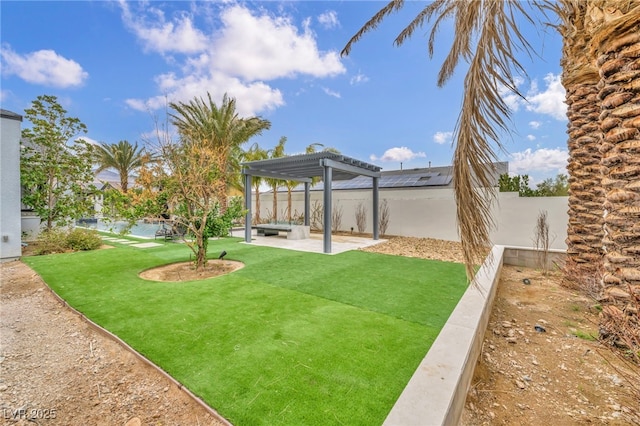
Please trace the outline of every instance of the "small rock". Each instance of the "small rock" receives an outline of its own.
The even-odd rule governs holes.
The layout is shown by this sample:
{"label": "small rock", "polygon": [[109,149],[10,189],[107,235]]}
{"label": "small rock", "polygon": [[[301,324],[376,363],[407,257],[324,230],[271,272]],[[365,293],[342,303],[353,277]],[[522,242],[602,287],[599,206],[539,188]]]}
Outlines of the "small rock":
{"label": "small rock", "polygon": [[526,384],[523,382],[519,380],[517,380],[515,381],[517,386],[521,389],[525,389],[526,388]]}
{"label": "small rock", "polygon": [[542,333],[546,332],[546,329],[542,326],[538,324],[537,323],[534,327],[535,331],[538,332]]}
{"label": "small rock", "polygon": [[502,327],[506,328],[510,328],[512,327],[512,323],[508,321],[504,321],[501,323]]}
{"label": "small rock", "polygon": [[1,385],[0,386],[0,391],[4,391],[8,389],[8,386],[4,384],[3,384]]}
{"label": "small rock", "polygon": [[170,389],[169,388],[168,386],[164,388],[163,391],[166,392]]}
{"label": "small rock", "polygon": [[515,344],[517,342],[517,338],[515,337],[507,337],[506,340],[508,343]]}
{"label": "small rock", "polygon": [[532,284],[530,283],[532,282],[528,279],[526,278],[522,280],[523,284],[528,285]]}
{"label": "small rock", "polygon": [[125,426],[141,426],[142,424],[142,423],[140,419],[141,418],[136,417],[132,418],[125,423]]}

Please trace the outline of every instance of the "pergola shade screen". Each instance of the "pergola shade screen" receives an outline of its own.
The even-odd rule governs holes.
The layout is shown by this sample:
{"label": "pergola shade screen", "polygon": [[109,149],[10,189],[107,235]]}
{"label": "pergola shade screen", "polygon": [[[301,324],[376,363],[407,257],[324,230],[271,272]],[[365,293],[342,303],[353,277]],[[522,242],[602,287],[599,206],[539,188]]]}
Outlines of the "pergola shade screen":
{"label": "pergola shade screen", "polygon": [[305,182],[305,225],[309,227],[309,189],[312,177],[322,177],[324,184],[324,253],[331,253],[331,181],[336,180],[343,180],[350,179],[356,176],[367,176],[373,179],[373,238],[378,240],[378,181],[380,177],[380,167],[339,154],[330,152],[320,152],[318,153],[297,155],[242,163],[245,180],[245,203],[246,213],[245,239],[246,243],[251,243],[251,222],[252,218],[251,207],[251,184],[253,176]]}

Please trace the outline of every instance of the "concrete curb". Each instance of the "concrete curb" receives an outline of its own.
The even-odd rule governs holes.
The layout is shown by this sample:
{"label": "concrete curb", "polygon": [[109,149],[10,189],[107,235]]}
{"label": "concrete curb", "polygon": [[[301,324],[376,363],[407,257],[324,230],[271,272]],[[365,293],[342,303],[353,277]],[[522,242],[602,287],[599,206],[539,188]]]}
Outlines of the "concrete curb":
{"label": "concrete curb", "polygon": [[490,254],[476,274],[472,283],[462,297],[433,344],[408,383],[383,424],[389,426],[446,425],[457,425],[459,421],[473,375],[476,361],[481,351],[483,340],[500,276],[505,248],[501,246],[494,246]]}

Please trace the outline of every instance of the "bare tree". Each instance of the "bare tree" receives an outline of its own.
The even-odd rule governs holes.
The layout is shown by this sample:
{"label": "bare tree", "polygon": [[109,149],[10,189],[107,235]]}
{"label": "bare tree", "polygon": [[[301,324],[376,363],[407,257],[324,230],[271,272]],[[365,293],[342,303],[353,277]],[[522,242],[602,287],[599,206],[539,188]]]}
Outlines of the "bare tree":
{"label": "bare tree", "polygon": [[361,201],[356,207],[355,216],[357,228],[359,233],[363,233],[365,231],[366,227],[366,210],[364,205]]}
{"label": "bare tree", "polygon": [[336,232],[340,230],[342,223],[343,214],[343,210],[342,206],[339,205],[339,203],[335,203],[332,209],[332,232]]}
{"label": "bare tree", "polygon": [[547,275],[548,271],[548,262],[550,242],[549,225],[547,219],[547,210],[539,212],[534,233],[534,243],[537,250],[538,259],[543,275]]}
{"label": "bare tree", "polygon": [[316,200],[311,207],[310,222],[310,226],[311,230],[318,231],[323,231],[323,222],[324,218],[322,205]]}
{"label": "bare tree", "polygon": [[381,203],[379,207],[379,229],[381,234],[385,236],[389,223],[390,217],[390,213],[388,203],[385,198]]}

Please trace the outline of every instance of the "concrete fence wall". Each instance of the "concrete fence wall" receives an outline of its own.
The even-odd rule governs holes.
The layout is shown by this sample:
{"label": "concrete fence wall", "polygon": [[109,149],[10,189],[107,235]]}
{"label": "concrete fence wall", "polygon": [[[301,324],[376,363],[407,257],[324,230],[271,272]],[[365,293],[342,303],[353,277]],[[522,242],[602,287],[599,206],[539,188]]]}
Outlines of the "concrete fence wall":
{"label": "concrete fence wall", "polygon": [[[389,224],[385,234],[401,236],[426,237],[454,241],[459,241],[456,223],[456,208],[452,189],[381,189],[379,195],[380,202],[387,201],[389,213]],[[492,207],[492,215],[495,226],[491,233],[492,243],[501,245],[529,247],[534,246],[535,228],[539,214],[543,211],[547,212],[551,243],[550,248],[565,250],[568,218],[568,197],[519,197],[517,193],[499,193]],[[364,204],[367,215],[367,222],[365,232],[372,233],[372,190],[335,190],[332,195],[334,209],[342,209],[342,218],[340,230],[357,232],[355,213],[359,202]],[[261,211],[260,215],[263,220],[272,215],[272,192],[260,194]],[[278,220],[287,220],[287,192],[278,192]],[[292,210],[296,215],[304,212],[304,193],[295,191],[292,195]],[[322,191],[311,191],[312,213],[314,207],[322,209]],[[255,193],[252,204],[255,217]]]}

